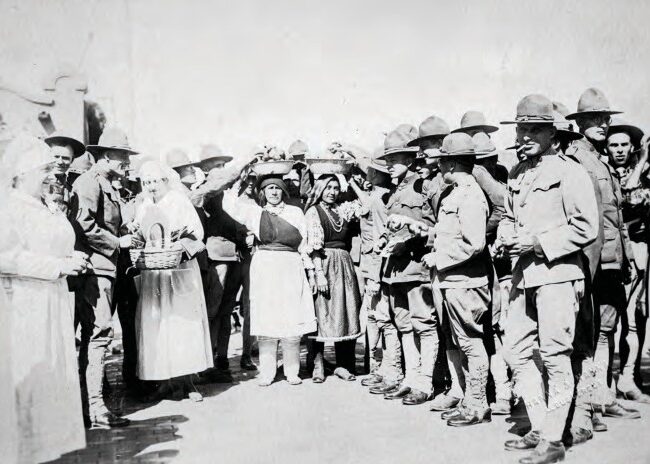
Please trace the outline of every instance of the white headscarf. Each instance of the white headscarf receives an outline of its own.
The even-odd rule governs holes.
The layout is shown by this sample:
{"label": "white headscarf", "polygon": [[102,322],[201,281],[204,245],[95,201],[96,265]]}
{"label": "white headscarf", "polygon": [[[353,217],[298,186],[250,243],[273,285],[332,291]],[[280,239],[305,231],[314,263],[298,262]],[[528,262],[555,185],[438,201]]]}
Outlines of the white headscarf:
{"label": "white headscarf", "polygon": [[14,138],[7,146],[2,157],[0,164],[0,189],[10,188],[12,181],[15,177],[38,168],[52,162],[52,159],[49,147],[41,140],[34,136],[24,133]]}

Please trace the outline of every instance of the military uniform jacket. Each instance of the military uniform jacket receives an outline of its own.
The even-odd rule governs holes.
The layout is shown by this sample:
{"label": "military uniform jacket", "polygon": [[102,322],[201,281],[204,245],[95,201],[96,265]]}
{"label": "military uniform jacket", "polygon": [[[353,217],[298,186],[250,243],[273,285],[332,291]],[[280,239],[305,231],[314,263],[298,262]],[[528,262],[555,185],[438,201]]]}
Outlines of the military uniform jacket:
{"label": "military uniform jacket", "polygon": [[629,241],[627,229],[622,216],[621,206],[623,200],[618,179],[615,172],[610,165],[600,160],[600,154],[590,142],[583,138],[574,142],[566,151],[567,155],[582,165],[588,173],[594,186],[600,218],[599,236],[587,253],[590,263],[590,267],[593,275],[598,263],[604,269],[626,269],[628,260],[632,258],[632,253],[629,247]]}
{"label": "military uniform jacket", "polygon": [[528,233],[539,242],[534,251],[513,259],[513,284],[519,288],[532,288],[548,284],[584,279],[583,264],[579,252],[596,239],[598,232],[598,210],[595,196],[588,174],[580,165],[550,149],[541,156],[524,160],[515,166],[509,176],[504,216],[499,226],[498,236],[504,240],[517,234]]}
{"label": "military uniform jacket", "polygon": [[455,183],[447,193],[442,197],[438,211],[436,224],[430,231],[427,244],[433,248],[435,267],[433,273],[433,285],[439,288],[477,288],[488,284],[488,275],[492,270],[486,247],[486,228],[489,210],[485,195],[473,176],[467,175]]}
{"label": "military uniform jacket", "polygon": [[70,217],[76,236],[75,249],[88,254],[93,268],[87,272],[90,274],[103,275],[114,277],[119,251],[119,233],[122,222],[121,206],[122,202],[119,192],[111,185],[110,181],[100,174],[95,166],[79,176],[73,184]]}
{"label": "military uniform jacket", "polygon": [[[386,230],[382,236],[389,238],[404,235],[404,245],[399,247],[396,252],[383,259],[382,266],[382,281],[389,283],[426,282],[430,281],[430,273],[422,261],[422,257],[429,251],[426,245],[426,238],[409,236],[407,230],[403,229],[394,234]],[[396,214],[403,215],[426,223],[432,226],[435,221],[430,208],[426,206],[427,199],[422,191],[423,180],[413,174],[407,174],[407,177],[403,179],[390,195],[386,204],[387,215]]]}

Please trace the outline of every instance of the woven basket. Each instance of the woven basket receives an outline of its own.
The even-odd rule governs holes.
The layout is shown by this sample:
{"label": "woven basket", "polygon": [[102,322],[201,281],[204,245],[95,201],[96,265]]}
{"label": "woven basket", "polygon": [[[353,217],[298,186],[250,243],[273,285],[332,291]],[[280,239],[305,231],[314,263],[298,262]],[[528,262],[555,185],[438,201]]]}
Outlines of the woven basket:
{"label": "woven basket", "polygon": [[[144,270],[155,270],[174,269],[179,266],[182,256],[183,249],[177,244],[169,244],[172,246],[165,247],[164,238],[160,247],[150,247],[142,249],[129,249],[131,262],[137,269]],[[161,223],[156,223],[151,225],[148,235],[151,242],[151,234],[152,230],[155,226],[159,226],[163,237],[164,237],[164,229]]]}
{"label": "woven basket", "polygon": [[284,175],[289,173],[293,167],[295,162],[292,160],[278,160],[276,161],[271,161],[259,162],[251,165],[251,169],[254,171],[257,176],[276,175]]}
{"label": "woven basket", "polygon": [[310,158],[305,160],[310,170],[314,175],[337,174],[346,175],[350,173],[354,163],[347,159],[333,158]]}

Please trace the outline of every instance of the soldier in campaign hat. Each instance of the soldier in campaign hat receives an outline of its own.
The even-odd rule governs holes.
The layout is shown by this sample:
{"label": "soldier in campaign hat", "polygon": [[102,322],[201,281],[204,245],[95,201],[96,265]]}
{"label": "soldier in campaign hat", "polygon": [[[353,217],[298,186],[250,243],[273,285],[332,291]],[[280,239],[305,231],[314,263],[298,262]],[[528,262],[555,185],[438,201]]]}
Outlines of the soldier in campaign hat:
{"label": "soldier in campaign hat", "polygon": [[[378,324],[383,331],[389,356],[399,356],[399,347],[397,331],[401,334],[406,369],[405,378],[400,382],[401,373],[397,371],[397,359],[392,360],[393,372],[385,376],[383,383],[371,388],[371,393],[382,394],[388,400],[401,400],[404,405],[421,404],[431,398],[433,391],[433,369],[438,349],[438,319],[433,310],[433,303],[428,271],[421,260],[426,252],[426,239],[412,236],[405,228],[393,228],[389,223],[375,248],[382,253],[381,280],[382,304],[388,308],[377,309],[379,314],[391,316],[386,318],[378,317]],[[421,190],[419,179],[409,168],[420,149],[416,146],[408,146],[417,136],[419,131],[413,126],[404,123],[385,137],[384,152],[379,158],[387,163],[389,172],[396,185],[390,195],[386,204],[388,215],[406,215],[433,226],[433,216],[425,209],[426,199]],[[414,339],[417,335],[420,340],[419,349]]]}
{"label": "soldier in campaign hat", "polygon": [[483,340],[492,325],[489,307],[490,295],[488,276],[491,272],[489,257],[486,252],[486,229],[489,210],[487,199],[472,174],[476,153],[473,138],[464,133],[453,133],[444,138],[441,149],[438,155],[441,173],[446,184],[450,186],[440,201],[437,216],[438,221],[434,227],[404,218],[413,232],[428,238],[427,245],[433,250],[422,259],[432,271],[432,281],[438,314],[444,313],[444,319],[449,320],[449,326],[445,327],[446,335],[459,347],[463,357],[463,365],[467,366],[465,374],[466,390],[462,405],[455,409],[443,413],[442,418],[447,420],[448,426],[468,426],[491,421],[491,411],[487,404],[486,389],[488,374],[488,355]]}
{"label": "soldier in campaign hat", "polygon": [[592,283],[594,308],[600,315],[594,319],[597,323],[598,338],[585,360],[586,364],[591,364],[591,354],[596,368],[600,366],[595,377],[596,385],[590,401],[598,407],[592,415],[593,430],[607,430],[601,419],[601,415],[620,418],[640,418],[638,411],[629,409],[618,403],[607,384],[611,375],[612,365],[609,353],[614,347],[614,337],[619,317],[626,307],[625,283],[634,278],[639,267],[635,262],[621,208],[622,196],[619,181],[613,168],[604,161],[606,139],[612,115],[622,113],[611,109],[608,101],[603,92],[594,88],[589,88],[580,96],[576,112],[565,116],[569,120],[575,120],[580,132],[584,137],[574,142],[566,151],[567,155],[582,165],[590,175],[596,196],[600,215],[599,234],[597,240],[585,251],[589,261]]}
{"label": "soldier in campaign hat", "polygon": [[650,396],[641,391],[635,381],[638,377],[637,367],[640,363],[641,353],[639,349],[643,339],[642,332],[639,328],[644,326],[647,319],[646,286],[643,282],[646,278],[648,249],[647,241],[650,194],[650,180],[642,174],[647,172],[647,158],[648,146],[642,129],[622,119],[615,117],[611,122],[607,135],[606,150],[610,164],[615,170],[617,178],[621,186],[622,200],[621,207],[630,239],[630,244],[638,270],[637,276],[626,285],[626,291],[629,296],[625,312],[621,314],[621,345],[626,344],[628,348],[627,357],[621,359],[620,373],[616,385],[617,390],[624,398],[650,404]]}
{"label": "soldier in campaign hat", "polygon": [[481,111],[470,110],[463,114],[460,123],[460,127],[452,131],[452,133],[456,133],[460,132],[465,133],[471,136],[481,132],[489,135],[491,133],[498,131],[498,127],[487,123],[485,116]]}
{"label": "soldier in campaign hat", "polygon": [[79,351],[79,364],[82,383],[85,387],[84,412],[89,423],[111,427],[128,425],[129,421],[108,410],[104,403],[102,391],[103,387],[104,361],[112,336],[113,289],[119,250],[131,247],[132,235],[121,235],[123,200],[112,182],[124,178],[129,165],[129,157],[138,154],[129,144],[126,134],[119,128],[107,127],[102,134],[97,145],[90,145],[86,147],[95,159],[94,165],[77,179],[73,185],[70,216],[77,236],[75,248],[88,254],[93,268],[76,279],[75,285],[76,311],[81,327],[81,345]]}
{"label": "soldier in campaign hat", "polygon": [[[598,211],[594,193],[584,169],[556,153],[553,147],[555,133],[553,107],[549,99],[541,95],[528,95],[519,102],[515,119],[504,124],[516,124],[517,138],[525,158],[510,172],[504,217],[499,226],[498,235],[505,252],[513,259],[513,273],[504,345],[504,355],[513,372],[514,389],[525,402],[532,429],[523,438],[506,441],[506,449],[535,449],[532,454],[520,460],[522,464],[549,463],[564,459],[563,433],[573,395],[574,381],[570,357],[573,345],[577,310],[584,292],[585,273],[580,252],[598,235]],[[532,359],[538,351],[548,376],[548,390],[542,380],[542,372]]]}

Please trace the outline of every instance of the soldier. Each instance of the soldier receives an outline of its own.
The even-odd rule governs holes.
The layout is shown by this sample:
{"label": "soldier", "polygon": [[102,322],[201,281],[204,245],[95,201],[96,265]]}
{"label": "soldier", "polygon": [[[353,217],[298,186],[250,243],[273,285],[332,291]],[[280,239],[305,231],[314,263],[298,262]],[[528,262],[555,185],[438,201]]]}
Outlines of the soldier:
{"label": "soldier", "polygon": [[577,112],[567,115],[567,120],[575,120],[580,132],[585,136],[576,141],[567,149],[566,154],[581,164],[590,175],[595,190],[602,221],[600,236],[603,240],[600,254],[596,254],[597,249],[590,249],[589,256],[590,265],[593,275],[593,296],[594,307],[599,313],[598,339],[594,355],[594,364],[596,387],[593,400],[599,411],[594,415],[596,420],[595,427],[602,429],[599,417],[600,412],[606,417],[635,418],[640,417],[638,411],[625,408],[616,401],[615,396],[609,389],[607,384],[612,370],[610,351],[614,349],[614,337],[619,314],[625,310],[626,302],[625,283],[630,281],[637,273],[627,231],[621,212],[622,197],[619,184],[613,169],[601,159],[605,152],[605,142],[612,115],[620,112],[611,110],[607,99],[600,90],[591,88],[584,91],[579,100]]}
{"label": "soldier", "polygon": [[[397,329],[401,333],[406,367],[405,379],[399,384],[394,379],[370,390],[375,393],[385,393],[385,399],[401,399],[404,405],[422,404],[430,399],[433,389],[432,376],[438,349],[438,319],[434,312],[429,273],[421,259],[427,252],[426,239],[412,234],[407,229],[391,230],[387,227],[378,242],[377,247],[383,254],[381,291],[383,295],[382,302],[387,303]],[[409,168],[420,148],[406,145],[417,136],[417,128],[404,124],[387,135],[384,145],[386,152],[379,158],[385,160],[395,187],[387,201],[387,213],[406,216],[433,225],[433,217],[425,214],[426,197],[415,187],[419,179]],[[416,335],[420,342],[419,350],[416,344]],[[386,327],[383,335],[387,336]]]}
{"label": "soldier", "polygon": [[[517,104],[517,117],[506,124],[517,124],[517,139],[525,159],[510,172],[504,217],[499,226],[498,237],[513,260],[513,275],[504,345],[505,358],[512,370],[514,387],[525,402],[532,430],[521,439],[506,441],[506,449],[535,449],[534,453],[519,461],[524,464],[556,462],[565,458],[565,449],[561,440],[573,393],[574,383],[570,359],[579,300],[584,290],[584,272],[579,251],[596,238],[598,231],[598,212],[594,194],[584,169],[556,153],[552,146],[555,133],[552,103],[542,95],[528,95]],[[537,350],[548,375],[548,391],[543,384],[541,369],[533,360]]]}
{"label": "soldier", "polygon": [[648,252],[647,247],[649,207],[650,203],[650,183],[646,176],[639,180],[641,172],[647,172],[647,142],[641,129],[618,118],[614,118],[608,130],[606,148],[610,165],[614,168],[621,187],[623,197],[622,212],[630,238],[630,243],[638,270],[637,278],[630,282],[627,286],[628,301],[626,311],[622,315],[621,347],[627,346],[627,362],[622,354],[620,373],[616,386],[618,391],[624,398],[644,403],[650,403],[650,396],[641,392],[635,381],[641,359],[639,346],[643,338],[637,328],[645,327],[647,319],[646,297],[643,282],[645,277]]}
{"label": "soldier", "polygon": [[[451,132],[456,133],[462,132],[472,136],[482,133],[491,138],[491,134],[499,130],[498,127],[487,123],[485,116],[481,111],[469,110],[462,115],[460,123],[460,127]],[[517,147],[510,147],[505,150],[498,151],[495,157],[489,157],[479,162],[477,157],[477,164],[481,164],[487,168],[495,178],[505,183],[507,179],[508,170],[512,168],[517,161],[516,157],[511,150]],[[496,164],[498,159],[500,164]]]}
{"label": "soldier", "polygon": [[466,367],[465,379],[467,388],[462,406],[442,415],[449,426],[468,426],[491,421],[491,411],[487,404],[486,389],[488,374],[488,357],[484,341],[484,336],[489,335],[492,323],[489,309],[490,295],[488,276],[492,271],[486,247],[486,229],[489,210],[485,195],[472,174],[475,157],[475,144],[468,134],[456,133],[445,136],[439,156],[439,163],[444,182],[450,186],[440,200],[436,225],[431,227],[419,222],[408,221],[413,232],[428,237],[427,245],[432,246],[432,252],[424,257],[425,264],[432,269],[432,285],[442,296],[446,317],[449,321],[451,336],[463,355],[463,363]]}
{"label": "soldier", "polygon": [[130,156],[137,154],[129,145],[125,134],[118,128],[107,128],[102,134],[97,145],[90,145],[86,148],[96,159],[92,168],[77,179],[73,187],[71,216],[76,235],[76,249],[89,254],[92,269],[78,279],[75,293],[77,318],[81,325],[81,345],[79,351],[79,365],[82,384],[85,388],[84,409],[91,424],[113,427],[126,425],[130,422],[106,409],[102,394],[105,356],[112,338],[112,300],[117,261],[120,248],[129,248],[133,242],[130,234],[120,236],[120,228],[122,224],[121,199],[118,191],[113,187],[112,182],[125,176]]}
{"label": "soldier", "polygon": [[[511,409],[510,402],[512,391],[505,362],[502,353],[503,326],[507,313],[507,307],[511,284],[511,269],[510,260],[495,251],[499,247],[496,243],[497,228],[505,210],[504,203],[506,192],[507,171],[502,166],[497,164],[498,151],[491,140],[484,132],[479,132],[472,137],[475,145],[476,159],[472,174],[487,197],[490,212],[486,229],[486,236],[487,244],[493,255],[493,272],[490,277],[490,285],[492,292],[492,299],[491,303],[494,327],[493,334],[494,352],[490,358],[490,371],[493,378],[495,389],[495,403],[491,405],[492,414],[499,415],[509,415]],[[502,168],[506,173],[506,178],[502,180],[502,174],[496,167]]]}
{"label": "soldier", "polygon": [[44,139],[50,148],[50,152],[54,162],[54,168],[53,172],[64,187],[64,206],[68,211],[70,206],[70,193],[72,189],[72,180],[68,174],[69,169],[74,161],[84,155],[86,148],[84,144],[75,138],[60,132],[55,132]]}
{"label": "soldier", "polygon": [[[445,186],[438,168],[436,156],[439,154],[443,139],[450,133],[449,125],[440,117],[433,115],[424,120],[419,126],[418,137],[409,143],[409,146],[418,146],[428,159],[434,160],[432,167],[435,167],[435,172],[430,180],[424,183],[422,188],[427,200],[425,207],[425,212],[434,218],[439,199]],[[447,361],[449,374],[449,386],[443,393],[436,396],[431,402],[430,410],[436,412],[443,412],[451,410],[458,406],[464,395],[464,377],[461,360],[461,353],[450,337],[446,337],[441,341],[444,342],[445,356]],[[442,308],[439,308],[438,317],[442,320]]]}
{"label": "soldier", "polygon": [[470,110],[465,112],[461,118],[460,127],[452,131],[452,133],[464,133],[470,135],[472,137],[478,133],[484,133],[489,136],[489,134],[493,133],[499,130],[499,127],[487,124],[485,116],[481,111]]}

